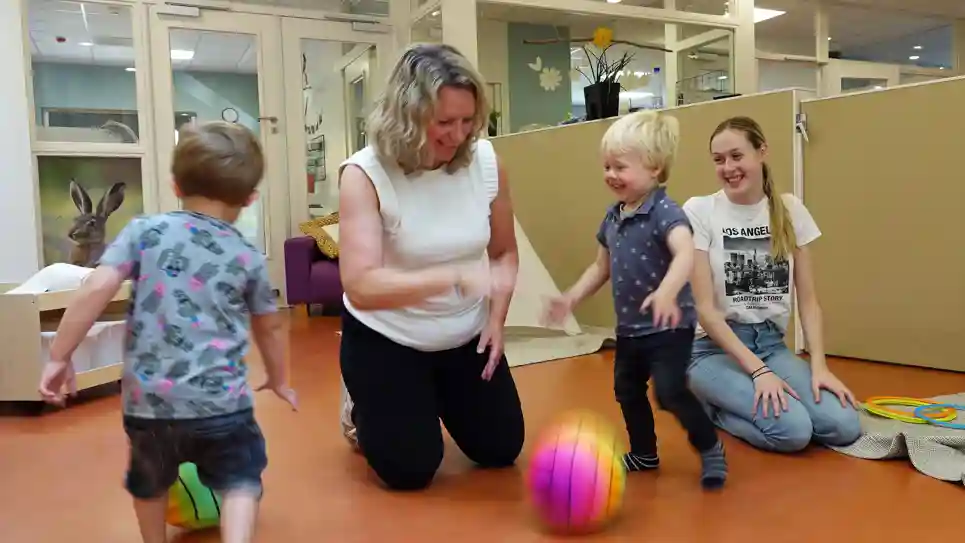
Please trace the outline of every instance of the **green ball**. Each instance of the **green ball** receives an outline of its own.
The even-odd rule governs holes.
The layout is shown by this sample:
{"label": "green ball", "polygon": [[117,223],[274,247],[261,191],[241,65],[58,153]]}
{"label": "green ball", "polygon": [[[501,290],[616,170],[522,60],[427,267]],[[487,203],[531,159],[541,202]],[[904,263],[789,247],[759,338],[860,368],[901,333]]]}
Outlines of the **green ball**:
{"label": "green ball", "polygon": [[198,476],[197,466],[190,462],[179,465],[179,478],[169,490],[167,513],[166,517],[167,523],[173,526],[185,529],[194,530],[217,526],[220,522],[221,499],[215,492],[202,484]]}

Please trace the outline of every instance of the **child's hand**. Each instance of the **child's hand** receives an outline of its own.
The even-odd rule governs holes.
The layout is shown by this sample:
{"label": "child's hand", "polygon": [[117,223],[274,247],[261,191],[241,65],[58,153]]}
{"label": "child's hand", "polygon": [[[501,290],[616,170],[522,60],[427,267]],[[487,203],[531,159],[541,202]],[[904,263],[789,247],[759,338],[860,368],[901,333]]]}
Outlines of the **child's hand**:
{"label": "child's hand", "polygon": [[542,320],[546,326],[560,326],[570,314],[573,307],[573,303],[571,299],[564,295],[562,295],[548,300],[544,308]]}
{"label": "child's hand", "polygon": [[76,395],[77,390],[75,369],[70,361],[64,361],[56,362],[52,361],[45,364],[39,385],[38,391],[43,401],[54,405],[63,406],[68,395],[71,396]]}
{"label": "child's hand", "polygon": [[272,390],[276,396],[288,403],[292,408],[293,411],[297,411],[297,394],[291,387],[283,383],[275,383],[268,379],[265,383],[255,389],[258,392],[267,389]]}
{"label": "child's hand", "polygon": [[682,313],[676,301],[676,297],[671,297],[659,289],[651,294],[644,300],[640,311],[644,313],[652,309],[654,326],[661,329],[672,328],[677,327],[682,317]]}

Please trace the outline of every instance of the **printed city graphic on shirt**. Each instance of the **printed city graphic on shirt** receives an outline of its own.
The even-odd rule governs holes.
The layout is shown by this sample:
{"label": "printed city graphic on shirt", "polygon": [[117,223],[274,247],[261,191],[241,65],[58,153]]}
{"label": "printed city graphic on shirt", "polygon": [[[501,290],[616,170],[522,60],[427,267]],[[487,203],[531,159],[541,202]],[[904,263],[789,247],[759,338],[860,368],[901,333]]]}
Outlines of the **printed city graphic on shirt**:
{"label": "printed city graphic on shirt", "polygon": [[749,310],[767,309],[769,305],[783,302],[789,293],[790,267],[788,261],[776,261],[771,254],[771,243],[769,225],[723,229],[724,281],[726,294],[731,306]]}

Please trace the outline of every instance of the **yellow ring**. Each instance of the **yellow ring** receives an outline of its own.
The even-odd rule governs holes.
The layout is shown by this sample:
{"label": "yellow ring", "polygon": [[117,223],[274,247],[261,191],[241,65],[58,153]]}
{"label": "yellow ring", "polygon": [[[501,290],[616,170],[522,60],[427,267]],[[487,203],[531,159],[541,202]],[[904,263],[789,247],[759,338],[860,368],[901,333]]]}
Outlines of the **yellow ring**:
{"label": "yellow ring", "polygon": [[[902,411],[890,409],[881,406],[886,404],[895,405],[900,405],[917,407],[919,406],[934,405],[936,402],[915,398],[888,396],[870,397],[864,406],[866,410],[872,413],[886,418],[890,418],[904,422],[919,424],[928,424],[925,420],[914,416]],[[940,411],[936,411],[935,421],[946,422],[953,420],[957,417],[957,412],[943,407]]]}
{"label": "yellow ring", "polygon": [[[877,396],[867,399],[862,406],[867,412],[883,417],[915,424],[928,424],[928,421],[903,411],[882,407],[886,405],[898,405],[916,407],[931,405],[935,405],[936,402],[915,398],[891,396]],[[937,410],[933,420],[941,422],[948,422],[957,419],[957,410],[942,408]]]}

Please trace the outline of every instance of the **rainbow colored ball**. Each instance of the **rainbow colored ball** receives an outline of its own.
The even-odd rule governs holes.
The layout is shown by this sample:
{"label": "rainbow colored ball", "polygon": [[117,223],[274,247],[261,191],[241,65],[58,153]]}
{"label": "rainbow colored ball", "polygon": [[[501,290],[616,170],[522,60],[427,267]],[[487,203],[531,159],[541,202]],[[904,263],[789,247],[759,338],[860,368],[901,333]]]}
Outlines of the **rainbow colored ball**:
{"label": "rainbow colored ball", "polygon": [[169,525],[188,530],[195,530],[217,526],[220,522],[220,515],[221,501],[219,496],[200,481],[196,465],[192,463],[182,463],[179,467],[179,478],[169,490],[166,520]]}
{"label": "rainbow colored ball", "polygon": [[571,534],[596,532],[605,527],[613,520],[621,508],[626,482],[626,471],[622,462],[623,448],[615,430],[605,419],[593,413],[580,411],[569,413],[553,424],[539,437],[531,456],[526,478],[530,502],[540,521],[552,531]]}

